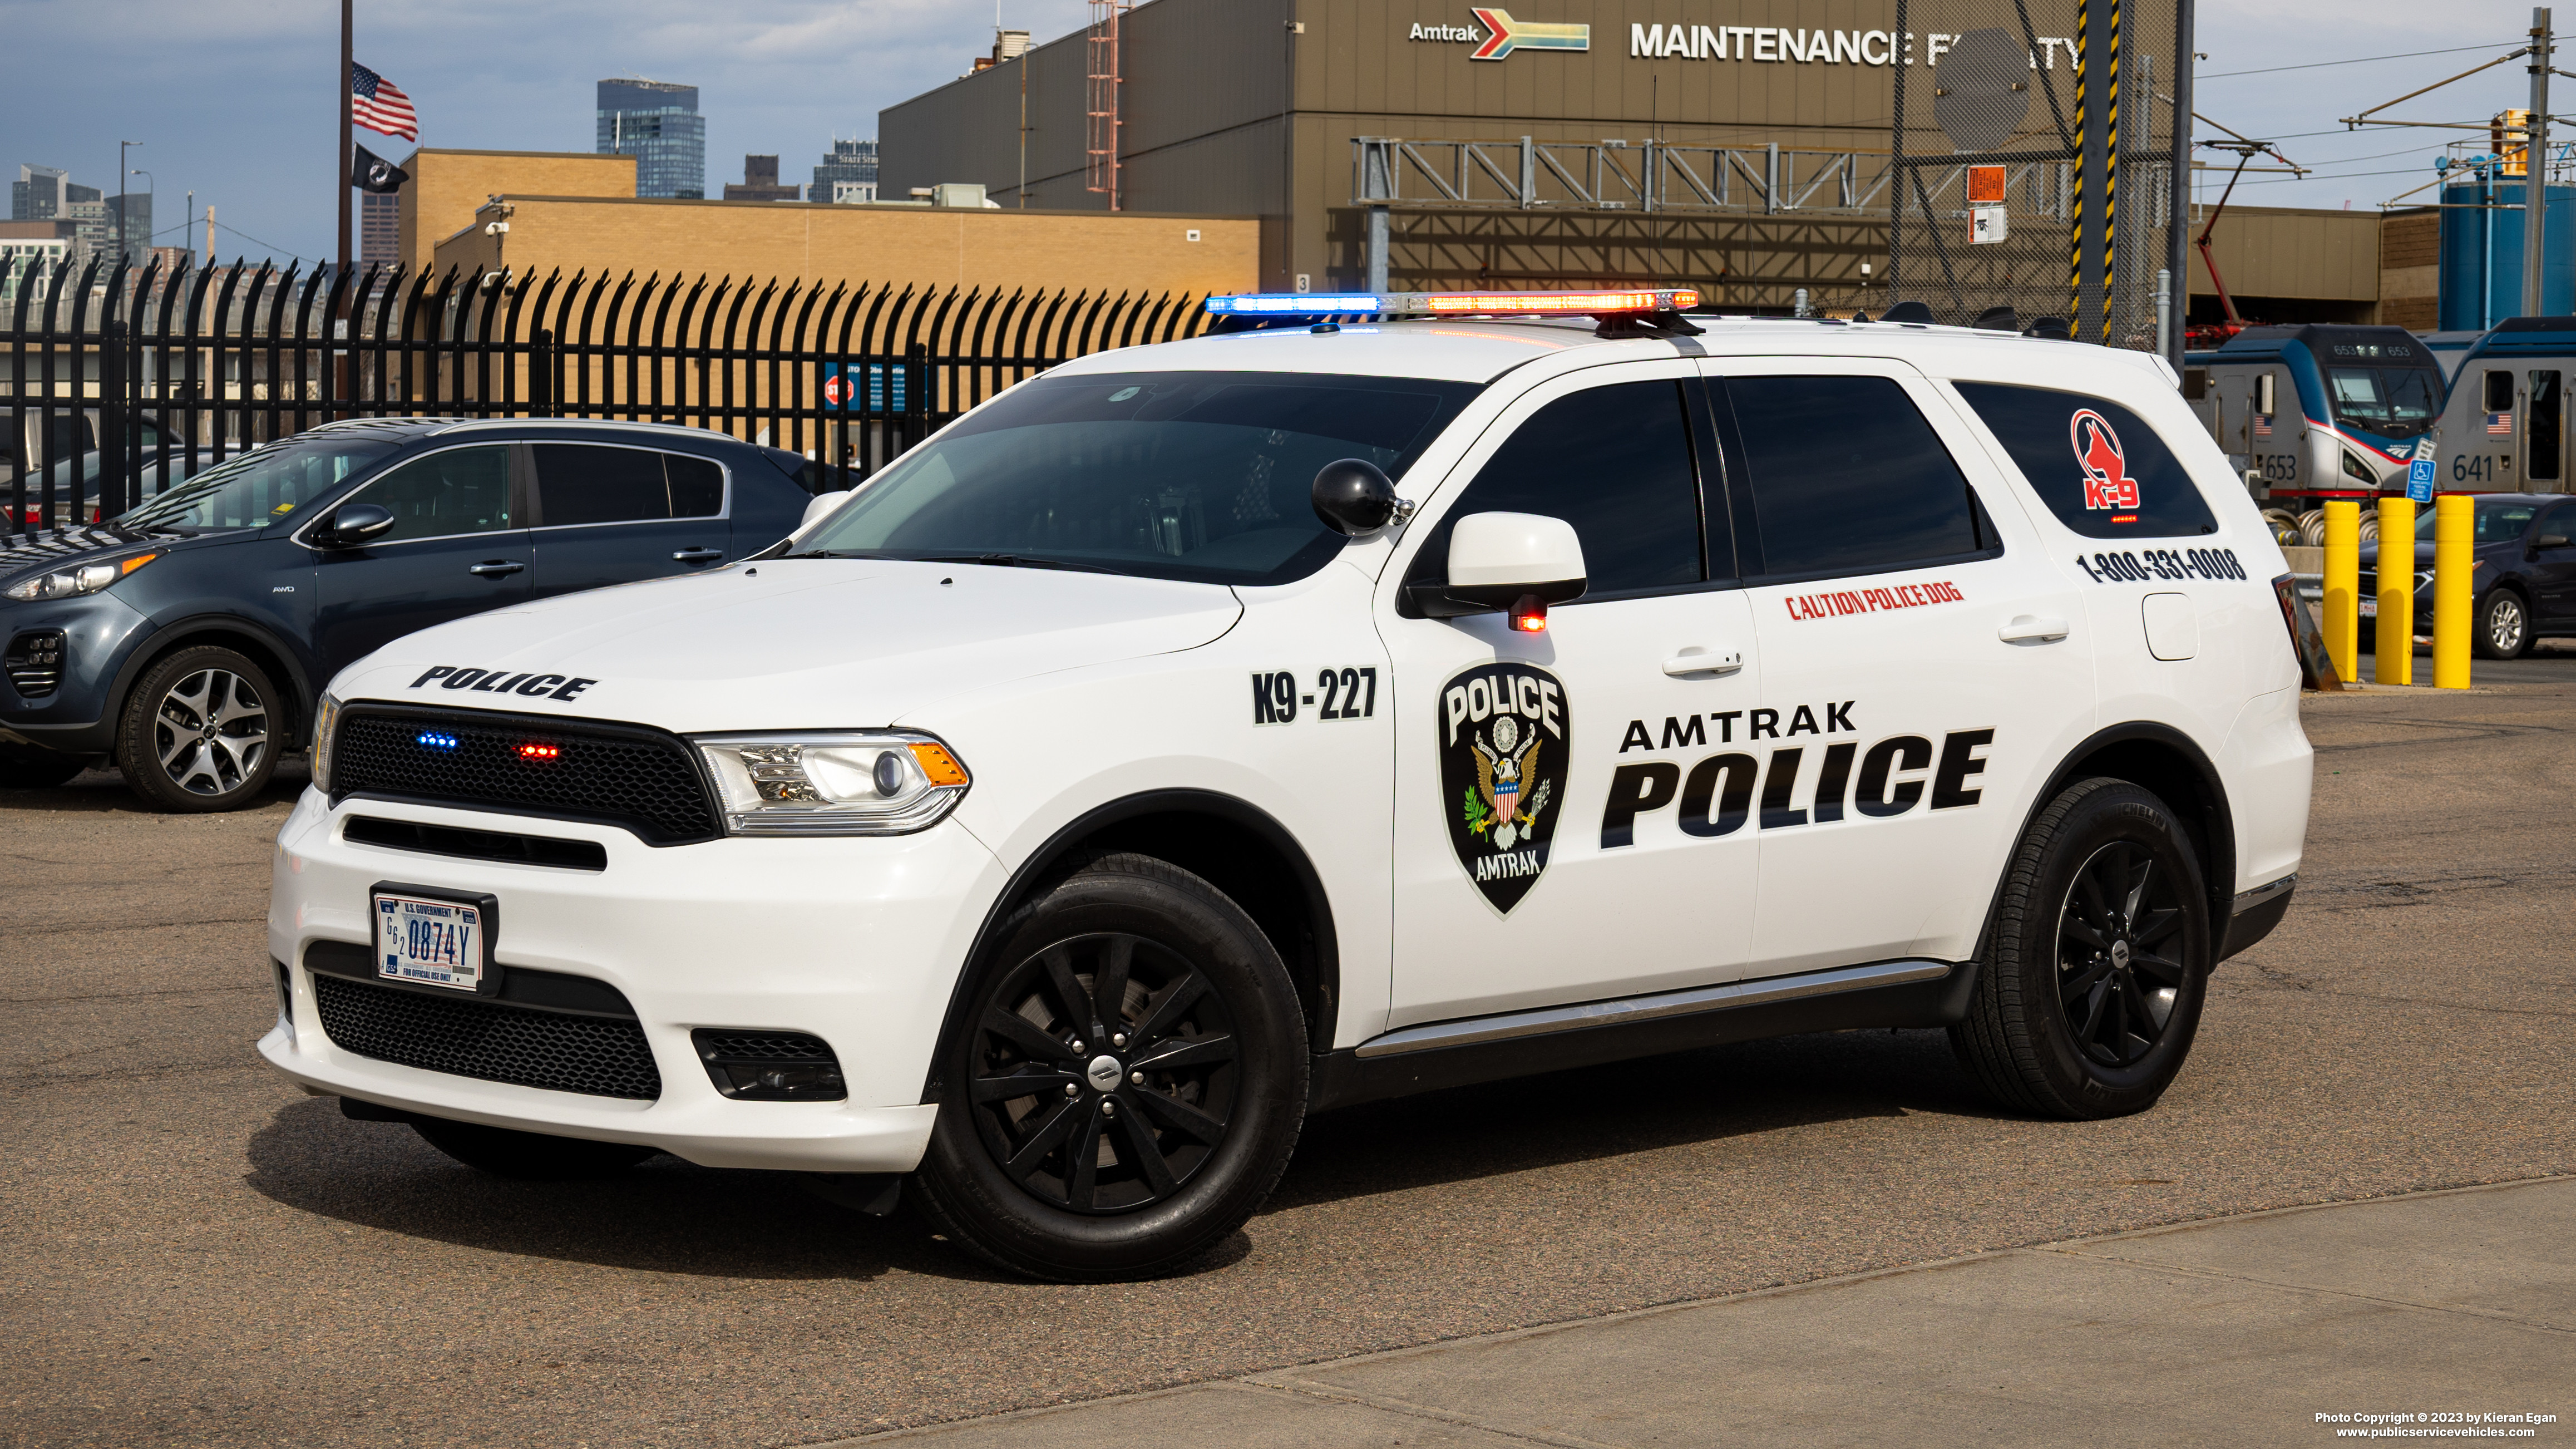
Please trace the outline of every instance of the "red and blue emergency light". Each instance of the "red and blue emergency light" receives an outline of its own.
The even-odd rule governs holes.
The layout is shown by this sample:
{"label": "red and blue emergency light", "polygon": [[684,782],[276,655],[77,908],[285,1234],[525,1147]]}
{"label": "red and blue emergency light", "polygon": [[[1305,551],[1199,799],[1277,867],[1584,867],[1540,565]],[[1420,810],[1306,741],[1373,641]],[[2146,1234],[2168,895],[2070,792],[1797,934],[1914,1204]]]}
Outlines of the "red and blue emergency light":
{"label": "red and blue emergency light", "polygon": [[1677,313],[1699,305],[1701,295],[1691,288],[1519,292],[1501,291],[1354,293],[1263,293],[1208,297],[1206,311],[1221,316],[1333,316],[1439,317]]}

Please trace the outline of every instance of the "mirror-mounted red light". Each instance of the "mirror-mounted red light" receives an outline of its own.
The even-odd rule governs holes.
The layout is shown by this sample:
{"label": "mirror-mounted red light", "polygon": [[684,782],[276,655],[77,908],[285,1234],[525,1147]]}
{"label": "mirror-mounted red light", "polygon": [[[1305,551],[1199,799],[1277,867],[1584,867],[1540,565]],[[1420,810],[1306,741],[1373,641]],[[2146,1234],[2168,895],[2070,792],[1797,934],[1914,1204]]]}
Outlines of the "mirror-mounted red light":
{"label": "mirror-mounted red light", "polygon": [[1547,604],[1536,593],[1523,594],[1508,612],[1508,626],[1513,632],[1542,633],[1547,630]]}

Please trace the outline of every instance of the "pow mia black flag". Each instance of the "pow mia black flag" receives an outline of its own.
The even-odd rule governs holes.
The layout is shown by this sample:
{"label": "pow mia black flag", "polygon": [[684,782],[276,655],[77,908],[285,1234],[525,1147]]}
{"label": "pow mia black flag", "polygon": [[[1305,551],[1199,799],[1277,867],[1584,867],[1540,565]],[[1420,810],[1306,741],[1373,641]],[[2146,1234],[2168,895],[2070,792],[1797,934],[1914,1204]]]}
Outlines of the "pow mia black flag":
{"label": "pow mia black flag", "polygon": [[352,184],[365,191],[378,194],[394,194],[409,179],[407,172],[372,153],[362,146],[353,146]]}
{"label": "pow mia black flag", "polygon": [[1442,688],[1438,713],[1442,788],[1440,804],[1458,858],[1470,881],[1499,912],[1508,913],[1531,890],[1546,867],[1570,756],[1570,707],[1560,680],[1545,670],[1518,662],[1499,661],[1460,672]]}

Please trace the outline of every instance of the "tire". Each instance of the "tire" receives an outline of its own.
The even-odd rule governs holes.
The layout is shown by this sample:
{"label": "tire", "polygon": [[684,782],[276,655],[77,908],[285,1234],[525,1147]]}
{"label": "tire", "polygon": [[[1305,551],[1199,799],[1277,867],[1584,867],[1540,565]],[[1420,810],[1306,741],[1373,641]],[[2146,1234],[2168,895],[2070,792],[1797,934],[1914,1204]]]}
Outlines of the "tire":
{"label": "tire", "polygon": [[512,1179],[550,1181],[593,1179],[618,1174],[658,1154],[653,1147],[560,1137],[431,1117],[413,1117],[410,1123],[418,1134],[455,1161],[491,1174]]}
{"label": "tire", "polygon": [[1304,1019],[1291,981],[1273,946],[1244,910],[1202,878],[1156,858],[1114,853],[1090,860],[1021,906],[1000,925],[941,1047],[939,1116],[915,1184],[922,1207],[953,1241],[1004,1269],[1045,1280],[1096,1281],[1154,1276],[1183,1266],[1241,1227],[1281,1177],[1302,1126],[1309,1070]]}
{"label": "tire", "polygon": [[2037,1115],[2082,1121],[2134,1113],[2152,1106],[2179,1072],[2196,1033],[2212,951],[2208,898],[2196,854],[2180,822],[2157,796],[2126,781],[2096,777],[2070,785],[2041,811],[2016,850],[1987,934],[1988,945],[1967,1017],[1949,1033],[1962,1063],[2000,1104]]}
{"label": "tire", "polygon": [[2495,588],[2477,602],[2472,633],[2472,645],[2477,657],[2496,660],[2514,659],[2529,653],[2535,641],[2527,603],[2519,593],[2509,588]]}
{"label": "tire", "polygon": [[55,788],[71,780],[87,767],[87,759],[44,750],[0,750],[0,790],[38,790]]}
{"label": "tire", "polygon": [[130,788],[163,812],[190,813],[236,810],[256,803],[272,776],[286,723],[278,692],[260,666],[229,648],[203,646],[180,649],[146,669],[127,699],[119,723],[117,757]]}

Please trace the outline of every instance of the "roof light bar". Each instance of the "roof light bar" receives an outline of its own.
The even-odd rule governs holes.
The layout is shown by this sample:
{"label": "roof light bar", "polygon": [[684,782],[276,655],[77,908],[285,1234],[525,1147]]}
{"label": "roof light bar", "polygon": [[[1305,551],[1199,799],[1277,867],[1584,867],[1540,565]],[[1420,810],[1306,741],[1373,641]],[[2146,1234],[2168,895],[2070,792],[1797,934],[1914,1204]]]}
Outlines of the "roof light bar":
{"label": "roof light bar", "polygon": [[1249,294],[1208,297],[1205,306],[1210,313],[1222,315],[1301,315],[1470,316],[1677,312],[1699,305],[1701,296],[1693,288],[1528,292],[1495,291],[1364,294]]}

